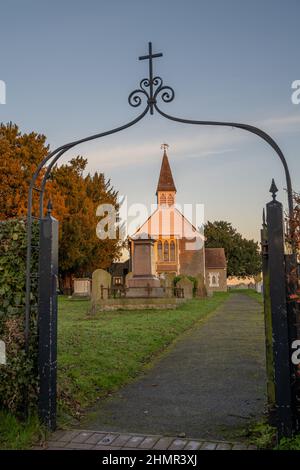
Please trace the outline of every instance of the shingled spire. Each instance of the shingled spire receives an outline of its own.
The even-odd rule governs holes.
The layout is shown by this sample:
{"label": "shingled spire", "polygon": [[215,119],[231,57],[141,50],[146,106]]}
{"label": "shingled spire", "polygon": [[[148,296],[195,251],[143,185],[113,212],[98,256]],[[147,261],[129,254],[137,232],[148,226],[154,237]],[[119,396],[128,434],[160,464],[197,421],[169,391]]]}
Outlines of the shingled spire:
{"label": "shingled spire", "polygon": [[159,179],[156,193],[157,197],[157,201],[159,205],[167,205],[171,206],[175,203],[175,199],[176,189],[173,178],[168,158],[167,153],[168,144],[162,144],[161,148],[164,150]]}
{"label": "shingled spire", "polygon": [[160,173],[156,194],[158,194],[159,191],[176,192],[176,189],[173,178],[169,162],[166,149],[168,148],[168,144],[162,144],[162,146],[161,146],[164,150],[161,168]]}

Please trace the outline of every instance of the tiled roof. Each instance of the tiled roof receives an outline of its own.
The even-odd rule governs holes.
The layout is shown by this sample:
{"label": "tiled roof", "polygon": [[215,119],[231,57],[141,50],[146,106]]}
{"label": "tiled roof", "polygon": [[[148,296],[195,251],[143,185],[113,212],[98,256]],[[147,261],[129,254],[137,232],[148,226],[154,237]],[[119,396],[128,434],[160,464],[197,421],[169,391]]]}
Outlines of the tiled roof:
{"label": "tiled roof", "polygon": [[224,248],[205,248],[205,262],[206,268],[226,268],[226,260]]}

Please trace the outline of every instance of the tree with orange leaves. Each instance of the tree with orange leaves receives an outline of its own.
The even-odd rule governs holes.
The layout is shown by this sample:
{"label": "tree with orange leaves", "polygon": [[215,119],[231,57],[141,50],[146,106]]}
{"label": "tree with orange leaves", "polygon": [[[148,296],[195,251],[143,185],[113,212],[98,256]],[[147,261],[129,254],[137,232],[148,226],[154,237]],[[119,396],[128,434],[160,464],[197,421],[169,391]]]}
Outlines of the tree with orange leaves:
{"label": "tree with orange leaves", "polygon": [[[53,215],[60,221],[60,239],[59,256],[60,272],[63,277],[88,273],[98,267],[107,268],[119,254],[120,246],[119,240],[99,240],[96,235],[96,228],[98,220],[96,213],[97,206],[102,203],[110,203],[117,206],[117,192],[112,188],[110,181],[106,181],[102,173],[84,176],[87,160],[81,157],[76,157],[68,163],[54,168],[47,186],[45,201],[50,197],[53,204]],[[0,124],[0,220],[26,216],[28,191],[31,178],[38,165],[49,151],[45,136],[34,132],[22,134],[16,124]],[[38,208],[38,199],[36,196],[33,202],[34,211]],[[45,173],[41,172],[41,177]]]}
{"label": "tree with orange leaves", "polygon": [[9,123],[6,125],[0,124],[0,172],[1,176],[0,187],[0,219],[2,220],[26,215],[27,203],[27,196],[30,179],[38,164],[47,154],[49,150],[46,144],[46,137],[37,133],[21,134],[18,128],[15,124]]}

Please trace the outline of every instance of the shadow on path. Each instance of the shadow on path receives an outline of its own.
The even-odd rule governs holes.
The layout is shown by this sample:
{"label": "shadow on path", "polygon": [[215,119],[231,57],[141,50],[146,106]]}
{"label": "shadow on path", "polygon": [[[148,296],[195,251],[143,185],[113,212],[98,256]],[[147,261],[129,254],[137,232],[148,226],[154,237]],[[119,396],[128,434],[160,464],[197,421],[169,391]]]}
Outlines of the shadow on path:
{"label": "shadow on path", "polygon": [[263,415],[265,400],[265,379],[264,322],[261,305],[254,299],[242,294],[235,293],[204,322],[178,340],[146,374],[122,389],[111,398],[102,403],[95,411],[92,418],[84,424],[85,428],[109,431],[171,435],[175,436],[183,433],[189,437],[208,439],[233,439],[239,436],[239,430],[248,425],[251,419],[258,419]]}

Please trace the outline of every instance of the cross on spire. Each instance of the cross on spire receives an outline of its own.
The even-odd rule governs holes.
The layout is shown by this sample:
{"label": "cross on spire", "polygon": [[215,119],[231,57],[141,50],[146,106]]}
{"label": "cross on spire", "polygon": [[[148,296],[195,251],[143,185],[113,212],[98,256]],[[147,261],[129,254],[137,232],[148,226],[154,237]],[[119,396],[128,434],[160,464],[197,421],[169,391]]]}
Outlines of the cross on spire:
{"label": "cross on spire", "polygon": [[161,144],[161,149],[165,150],[164,151],[164,155],[165,154],[167,150],[169,147],[170,146],[166,143],[162,143],[164,144]]}

